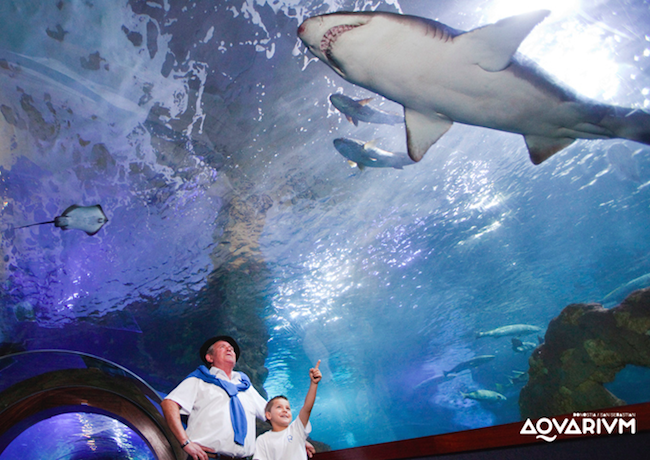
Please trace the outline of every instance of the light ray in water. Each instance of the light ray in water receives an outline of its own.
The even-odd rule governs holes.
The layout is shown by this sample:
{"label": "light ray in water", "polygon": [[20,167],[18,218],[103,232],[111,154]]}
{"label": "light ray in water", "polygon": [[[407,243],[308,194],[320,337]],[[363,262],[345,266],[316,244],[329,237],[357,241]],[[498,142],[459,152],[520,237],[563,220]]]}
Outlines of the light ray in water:
{"label": "light ray in water", "polygon": [[580,5],[580,0],[497,0],[490,5],[489,10],[489,16],[490,21],[495,21],[502,18],[532,11],[543,9],[547,9],[553,12],[553,16],[565,16],[578,9]]}
{"label": "light ray in water", "polygon": [[546,22],[539,25],[520,46],[519,51],[524,55],[533,59],[545,70],[582,95],[600,100],[609,101],[615,98],[619,88],[619,65],[615,62],[616,48],[621,46],[620,37],[623,33],[607,27],[581,11],[579,0],[532,0],[528,1],[500,0],[490,6],[488,17],[491,21],[526,12],[541,9],[549,9],[551,14]]}

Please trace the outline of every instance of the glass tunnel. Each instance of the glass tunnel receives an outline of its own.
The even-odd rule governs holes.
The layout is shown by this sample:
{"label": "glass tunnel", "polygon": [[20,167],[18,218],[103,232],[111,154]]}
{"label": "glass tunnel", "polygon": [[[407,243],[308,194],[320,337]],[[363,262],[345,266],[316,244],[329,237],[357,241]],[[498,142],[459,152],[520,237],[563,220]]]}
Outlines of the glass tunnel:
{"label": "glass tunnel", "polygon": [[[501,426],[532,418],[650,403],[650,65],[650,7],[646,0],[194,0],[5,0],[0,7],[0,460],[155,459],[185,458],[161,413],[160,400],[200,364],[199,347],[209,337],[226,333],[242,346],[236,370],[246,373],[263,398],[285,394],[295,409],[301,407],[309,386],[309,370],[319,360],[323,376],[311,417],[311,438],[318,452],[352,449]],[[333,32],[318,36],[307,18],[337,12],[366,12],[368,17],[327,16]],[[536,20],[518,28],[523,17]]]}

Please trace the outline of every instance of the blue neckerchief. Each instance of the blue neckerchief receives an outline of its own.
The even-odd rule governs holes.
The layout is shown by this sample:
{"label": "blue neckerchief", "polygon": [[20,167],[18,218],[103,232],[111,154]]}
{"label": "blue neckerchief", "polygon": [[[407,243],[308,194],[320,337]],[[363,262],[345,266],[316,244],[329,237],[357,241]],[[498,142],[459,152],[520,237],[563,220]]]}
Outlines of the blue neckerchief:
{"label": "blue neckerchief", "polygon": [[240,372],[241,382],[236,384],[218,378],[214,375],[210,373],[206,366],[202,365],[185,378],[196,377],[208,383],[214,384],[226,391],[230,398],[230,410],[231,420],[234,432],[234,442],[239,445],[243,446],[247,433],[247,423],[245,411],[238,397],[238,392],[247,390],[251,385],[250,379],[245,374]]}

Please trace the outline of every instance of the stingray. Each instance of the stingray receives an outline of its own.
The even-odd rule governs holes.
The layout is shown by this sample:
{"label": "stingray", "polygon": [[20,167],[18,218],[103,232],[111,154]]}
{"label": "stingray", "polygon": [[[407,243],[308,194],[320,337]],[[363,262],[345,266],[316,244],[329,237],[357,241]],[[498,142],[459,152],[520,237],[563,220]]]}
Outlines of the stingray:
{"label": "stingray", "polygon": [[81,230],[85,232],[90,236],[95,235],[103,226],[108,220],[100,205],[88,206],[71,205],[61,215],[56,217],[51,221],[36,223],[19,227],[16,228],[25,228],[33,226],[53,223],[57,227],[65,230],[73,228]]}

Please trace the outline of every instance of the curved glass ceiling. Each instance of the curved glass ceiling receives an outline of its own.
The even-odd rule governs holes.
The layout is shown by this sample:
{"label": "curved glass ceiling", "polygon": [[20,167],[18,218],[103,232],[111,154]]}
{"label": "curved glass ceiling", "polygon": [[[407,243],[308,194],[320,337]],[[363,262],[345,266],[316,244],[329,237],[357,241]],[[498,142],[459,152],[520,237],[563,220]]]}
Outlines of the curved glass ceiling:
{"label": "curved glass ceiling", "polygon": [[128,427],[117,420],[101,414],[83,413],[67,413],[54,416],[33,425],[21,433],[0,455],[0,459],[4,460],[33,459],[74,459],[149,460],[157,459],[142,438]]}
{"label": "curved glass ceiling", "polygon": [[[421,162],[401,168],[353,168],[332,144],[335,138],[355,139],[401,155],[407,151],[404,124],[350,123],[328,100],[333,92],[370,101],[371,107],[401,115],[401,106],[345,81],[306,50],[295,34],[300,22],[313,15],[342,10],[380,10],[428,17],[465,31],[526,11],[547,7],[552,12],[524,41],[518,50],[578,93],[603,103],[645,110],[650,106],[650,12],[645,1],[539,1],[202,0],[192,2],[125,0],[112,2],[15,0],[0,3],[0,258],[0,338],[3,353],[50,348],[77,350],[106,358],[131,370],[165,394],[198,365],[199,344],[216,333],[231,333],[243,346],[240,366],[267,395],[286,394],[295,408],[301,405],[309,383],[308,370],[319,358],[324,376],[312,416],[313,438],[339,449],[519,421],[518,395],[531,351],[518,352],[509,337],[476,339],[477,333],[516,323],[544,328],[568,303],[597,302],[613,308],[633,290],[650,286],[650,251],[647,224],[650,213],[650,167],[648,146],[624,140],[579,140],[537,167],[531,163],[522,136],[457,123],[432,147]],[[108,221],[91,237],[68,220],[65,231],[52,223],[17,229],[61,217],[84,219],[99,204]],[[636,402],[650,400],[631,388],[649,378],[637,369],[620,374],[616,396]],[[505,401],[479,401],[463,396],[481,388],[500,392]],[[446,376],[453,368],[480,356],[494,356],[489,362]],[[62,423],[76,423],[81,443],[84,423],[75,414]],[[117,442],[121,428],[109,427],[105,438]]]}

